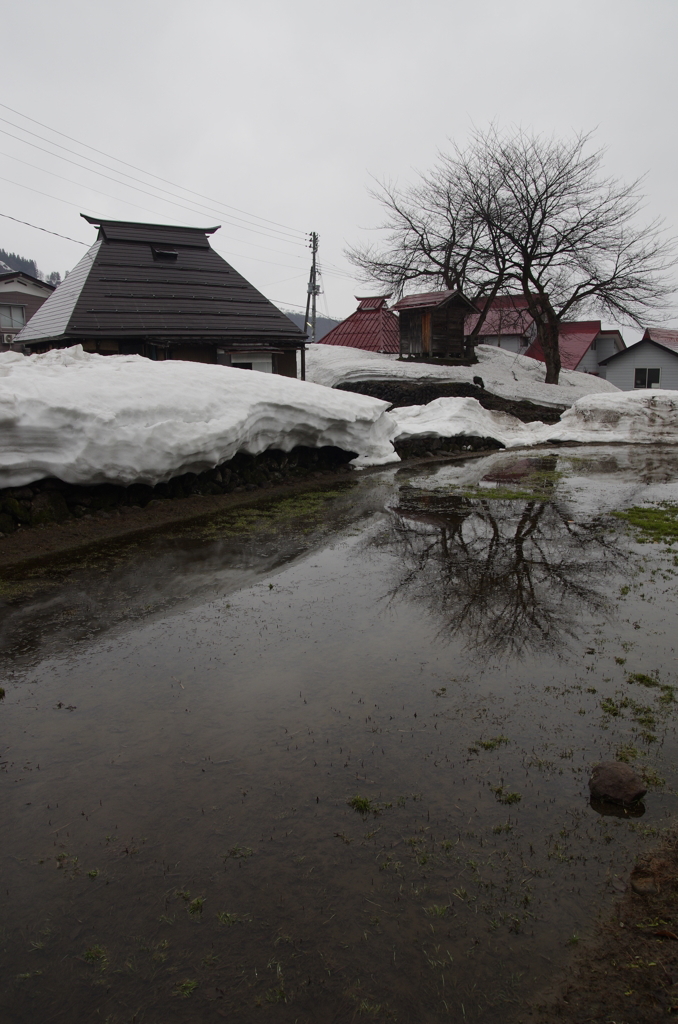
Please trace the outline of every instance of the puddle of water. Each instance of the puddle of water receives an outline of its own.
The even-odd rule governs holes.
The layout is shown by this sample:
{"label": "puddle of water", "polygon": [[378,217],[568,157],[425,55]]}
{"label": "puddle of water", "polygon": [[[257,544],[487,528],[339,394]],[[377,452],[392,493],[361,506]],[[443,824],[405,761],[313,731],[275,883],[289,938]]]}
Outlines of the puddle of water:
{"label": "puddle of water", "polygon": [[[676,565],[670,545],[638,541],[632,524],[610,513],[647,502],[678,501],[678,460],[669,452],[587,447],[532,454],[502,453],[460,464],[385,471],[341,490],[236,516],[34,573],[4,578],[1,782],[2,820],[2,1020],[156,1022],[269,1019],[276,1021],[506,1021],[546,984],[612,900],[618,875],[625,879],[640,844],[655,839],[675,810]],[[619,756],[644,769],[652,785],[635,815],[601,815],[587,803],[590,763]]]}

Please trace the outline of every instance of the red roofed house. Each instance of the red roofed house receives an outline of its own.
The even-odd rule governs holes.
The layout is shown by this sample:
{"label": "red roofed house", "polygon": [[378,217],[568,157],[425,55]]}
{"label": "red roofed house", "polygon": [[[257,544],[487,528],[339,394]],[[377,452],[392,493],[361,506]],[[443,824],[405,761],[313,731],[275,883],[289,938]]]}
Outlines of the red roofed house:
{"label": "red roofed house", "polygon": [[[577,322],[564,322],[560,324],[559,341],[562,368],[606,377],[606,369],[600,362],[626,349],[625,343],[619,331],[615,330],[602,330],[601,320]],[[540,361],[544,361],[543,352],[539,341],[535,340],[524,354]]]}
{"label": "red roofed house", "polygon": [[381,353],[397,354],[399,350],[399,327],[398,318],[385,306],[390,294],[385,296],[356,297],[359,303],[357,310],[331,330],[318,343],[350,347]]}
{"label": "red roofed house", "polygon": [[[533,320],[527,309],[527,299],[521,295],[507,295],[494,298],[476,338],[476,343],[493,345],[522,355],[536,336],[536,328]],[[470,336],[477,324],[481,313],[468,314],[465,320],[465,336]],[[482,313],[488,300],[484,297],[475,301],[476,306]]]}
{"label": "red roofed house", "polygon": [[400,356],[446,359],[463,359],[466,353],[464,319],[470,313],[477,313],[477,307],[463,296],[457,289],[418,294],[403,297],[393,308],[399,312],[400,344]]}

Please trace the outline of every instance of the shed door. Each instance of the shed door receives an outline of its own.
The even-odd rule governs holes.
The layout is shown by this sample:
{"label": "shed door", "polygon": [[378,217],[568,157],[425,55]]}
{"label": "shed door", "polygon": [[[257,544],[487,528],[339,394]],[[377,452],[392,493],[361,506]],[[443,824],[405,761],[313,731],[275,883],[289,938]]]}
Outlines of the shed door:
{"label": "shed door", "polygon": [[432,319],[431,312],[423,312],[421,321],[422,339],[422,353],[426,355],[431,355]]}

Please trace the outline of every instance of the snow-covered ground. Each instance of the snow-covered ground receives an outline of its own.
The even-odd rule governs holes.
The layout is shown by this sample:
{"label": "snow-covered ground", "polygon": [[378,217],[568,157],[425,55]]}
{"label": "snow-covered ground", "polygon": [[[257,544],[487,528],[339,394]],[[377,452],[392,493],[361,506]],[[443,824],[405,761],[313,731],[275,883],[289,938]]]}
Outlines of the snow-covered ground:
{"label": "snow-covered ground", "polygon": [[361,381],[380,380],[404,381],[413,383],[458,382],[472,383],[474,376],[481,376],[487,391],[510,400],[524,400],[548,407],[567,407],[586,395],[597,393],[618,393],[617,387],[600,378],[589,374],[562,370],[559,385],[544,384],[545,365],[537,360],[505,351],[494,346],[480,345],[476,348],[478,363],[472,366],[435,366],[417,362],[400,362],[397,357],[339,346],[318,344],[307,346],[306,369],[307,380],[332,388],[338,385]]}
{"label": "snow-covered ground", "polygon": [[397,461],[391,442],[396,426],[383,401],[332,390],[281,376],[185,361],[156,362],[137,356],[103,356],[85,353],[80,346],[28,357],[12,352],[0,354],[0,487],[21,486],[50,475],[74,484],[113,482],[127,485],[137,481],[153,484],[186,472],[199,472],[216,466],[241,451],[257,454],[269,448],[289,450],[297,445],[318,446],[331,445],[359,453],[358,466]]}

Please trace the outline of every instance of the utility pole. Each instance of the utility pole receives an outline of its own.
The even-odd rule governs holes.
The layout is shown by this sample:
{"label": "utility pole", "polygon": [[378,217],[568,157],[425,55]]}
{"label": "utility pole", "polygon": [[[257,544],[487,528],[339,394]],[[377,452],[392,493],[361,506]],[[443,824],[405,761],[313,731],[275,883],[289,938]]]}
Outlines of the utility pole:
{"label": "utility pole", "polygon": [[312,262],[307,292],[307,299],[305,317],[302,330],[306,332],[307,326],[310,326],[310,342],[314,343],[316,339],[316,298],[321,289],[317,283],[317,254],[319,241],[317,232],[312,232],[309,246],[312,252]]}

